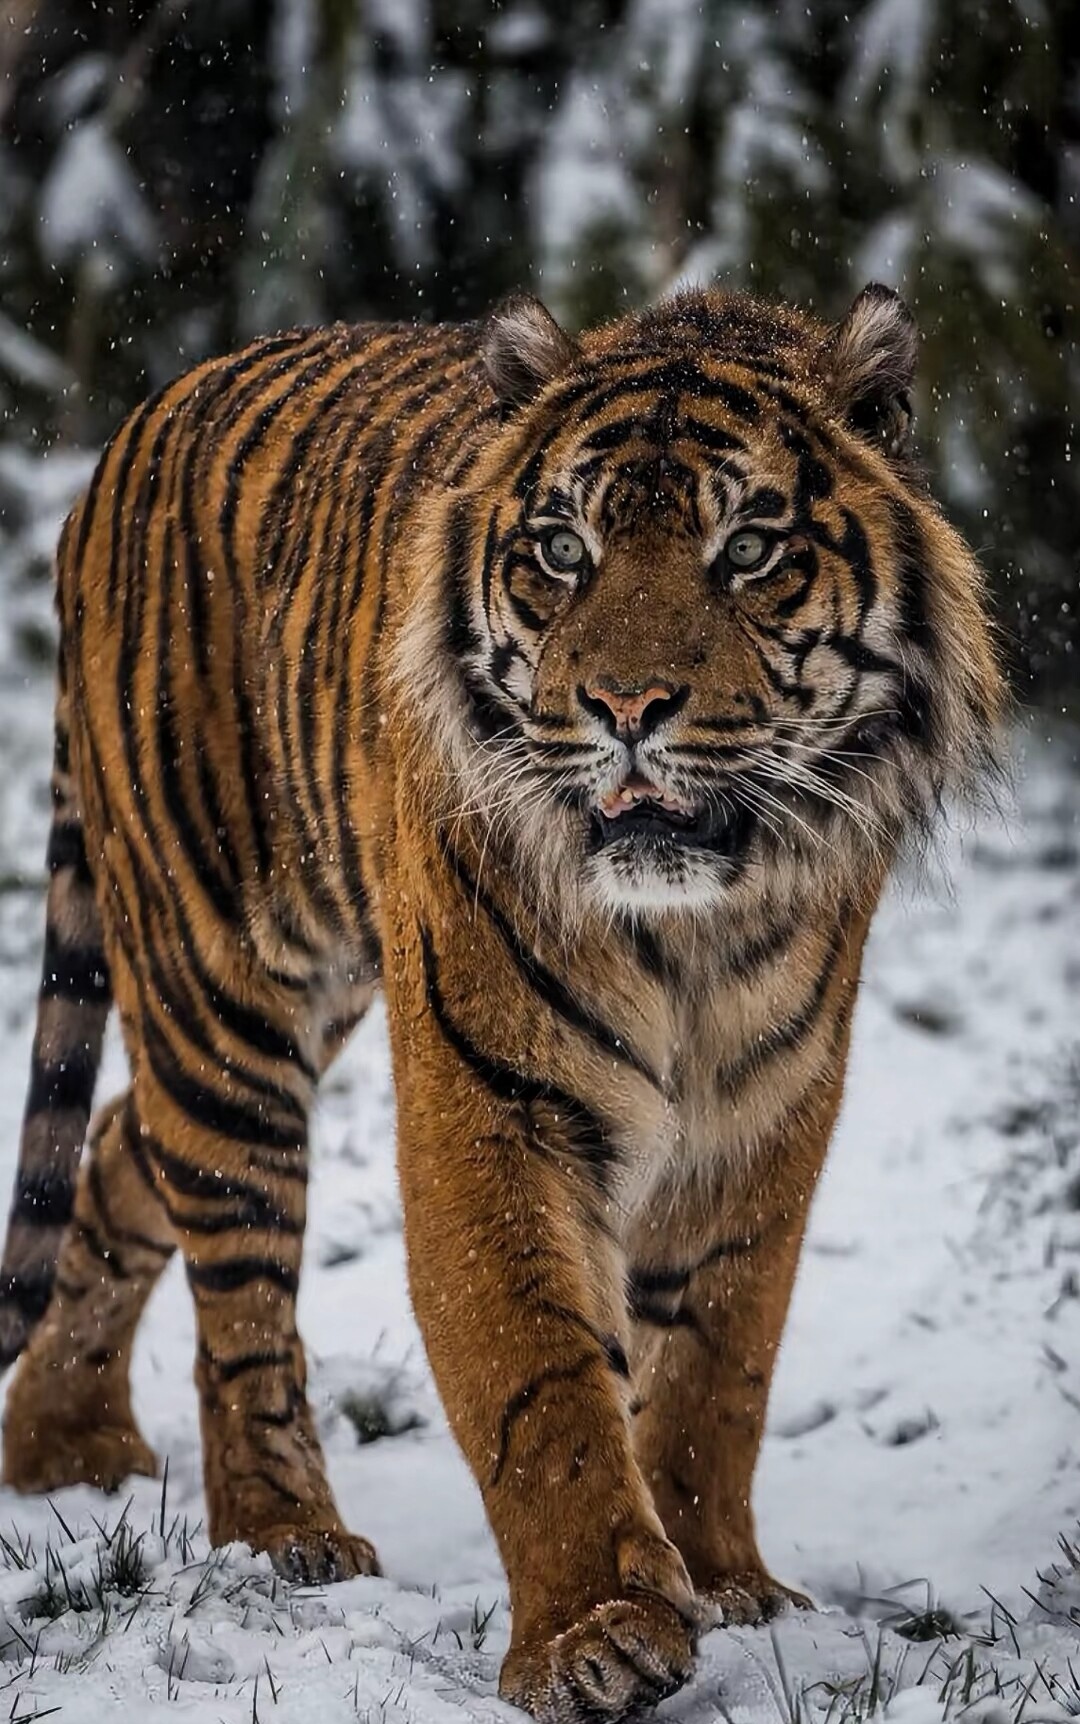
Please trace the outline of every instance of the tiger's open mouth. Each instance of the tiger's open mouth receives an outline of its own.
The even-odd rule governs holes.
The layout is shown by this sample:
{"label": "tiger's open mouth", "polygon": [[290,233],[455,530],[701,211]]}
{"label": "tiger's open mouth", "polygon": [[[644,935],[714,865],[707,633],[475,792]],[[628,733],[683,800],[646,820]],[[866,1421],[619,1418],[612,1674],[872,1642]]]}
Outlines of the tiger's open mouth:
{"label": "tiger's open mouth", "polygon": [[616,789],[601,797],[590,809],[590,835],[593,852],[613,843],[630,840],[637,844],[671,845],[689,849],[697,848],[732,857],[741,854],[748,845],[755,823],[752,813],[727,799],[721,806],[696,804],[662,790],[639,774],[633,773]]}

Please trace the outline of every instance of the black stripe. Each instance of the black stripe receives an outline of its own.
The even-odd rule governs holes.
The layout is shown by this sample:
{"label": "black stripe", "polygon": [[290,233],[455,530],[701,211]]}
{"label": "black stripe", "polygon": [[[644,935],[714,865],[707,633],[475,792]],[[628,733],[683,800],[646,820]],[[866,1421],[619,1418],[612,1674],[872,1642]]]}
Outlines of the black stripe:
{"label": "black stripe", "polygon": [[[142,901],[151,901],[160,920],[171,919],[175,928],[174,948],[193,976],[194,993],[182,987],[179,977],[165,970],[154,940],[147,941],[140,958],[149,962],[156,997],[162,1008],[178,1022],[186,1039],[216,1067],[221,1067],[233,1080],[257,1093],[256,1108],[266,1101],[282,1110],[292,1110],[301,1134],[306,1133],[306,1111],[280,1083],[261,1076],[217,1048],[202,1030],[195,1008],[209,1001],[221,1024],[268,1058],[287,1060],[315,1084],[318,1074],[287,1033],[275,1027],[262,1014],[244,1006],[217,983],[202,964],[194,937],[177,896],[166,902],[147,877],[141,852],[126,833],[122,833],[130,866]],[[129,949],[128,955],[134,961],[136,955]]]}
{"label": "black stripe", "polygon": [[[247,1007],[213,979],[205,968],[192,945],[187,952],[198,984],[215,1015],[226,1030],[243,1041],[246,1046],[269,1060],[285,1061],[297,1068],[312,1085],[317,1083],[319,1074],[315,1066],[306,1057],[293,1037],[286,1031],[273,1024],[263,1012]],[[247,1081],[254,1081],[254,1074],[243,1073],[238,1066],[236,1071]]]}
{"label": "black stripe", "polygon": [[729,1092],[736,1091],[750,1074],[780,1053],[797,1048],[812,1031],[818,1020],[830,985],[846,943],[846,928],[841,925],[835,929],[830,939],[822,966],[808,998],[800,1008],[781,1023],[769,1029],[755,1041],[748,1051],[734,1061],[719,1067],[717,1076],[719,1088]]}
{"label": "black stripe", "polygon": [[629,442],[637,440],[647,440],[646,427],[639,416],[635,416],[610,421],[593,431],[583,441],[580,447],[597,452],[610,453]]}
{"label": "black stripe", "polygon": [[[130,1156],[137,1173],[154,1196],[160,1200],[161,1195],[159,1179],[151,1166],[142,1142],[140,1129],[125,1134],[124,1145]],[[91,1164],[92,1171],[95,1164],[92,1159]]]}
{"label": "black stripe", "polygon": [[[815,702],[816,692],[786,679],[779,668],[775,665],[759,641],[748,636],[749,643],[771,688],[784,699],[794,701],[801,711],[805,711]],[[757,633],[766,633],[760,627]]]}
{"label": "black stripe", "polygon": [[219,792],[219,782],[215,774],[212,754],[207,738],[207,733],[215,719],[203,709],[196,715],[196,732],[194,745],[196,750],[198,787],[205,808],[207,823],[222,861],[224,878],[231,885],[240,879],[242,871],[229,826],[229,822]]}
{"label": "black stripe", "polygon": [[733,945],[727,959],[727,968],[741,979],[748,979],[789,948],[796,934],[804,925],[801,916],[795,915],[786,920],[774,921],[765,932],[752,936],[741,945]]}
{"label": "black stripe", "polygon": [[[711,425],[694,417],[688,416],[681,421],[679,432],[712,452],[725,453],[745,450],[746,445],[743,440],[719,427]],[[755,509],[751,510],[751,504],[748,500],[740,507],[756,514],[762,512]]]}
{"label": "black stripe", "polygon": [[722,380],[712,378],[690,359],[630,352],[623,363],[644,368],[610,379],[613,362],[610,355],[596,365],[588,365],[554,395],[547,408],[550,415],[547,428],[526,461],[521,462],[522,449],[514,452],[513,467],[518,468],[514,487],[516,496],[527,500],[538,484],[550,445],[565,433],[570,410],[584,404],[583,417],[591,419],[622,398],[651,393],[686,393],[699,400],[719,399],[738,416],[750,418],[757,415],[758,405],[748,392]]}
{"label": "black stripe", "polygon": [[11,1222],[24,1224],[33,1227],[64,1227],[70,1219],[74,1202],[75,1188],[73,1179],[62,1169],[50,1168],[40,1172],[22,1170],[18,1172],[9,1218]]}
{"label": "black stripe", "polygon": [[[394,419],[398,425],[408,424],[410,419],[428,405],[441,389],[447,389],[460,380],[461,371],[453,371],[449,378],[445,373],[448,362],[453,366],[466,354],[471,343],[467,336],[464,342],[452,342],[447,351],[424,352],[410,365],[387,380],[388,388],[396,390],[416,379],[424,378],[423,386],[409,396],[394,402]],[[410,462],[406,462],[399,471],[389,509],[385,515],[377,565],[378,588],[368,644],[369,657],[375,654],[385,623],[389,591],[388,575],[391,537],[396,528],[401,510],[410,499],[418,475]],[[449,427],[463,407],[468,409],[471,397],[467,397],[444,417],[440,416],[439,430],[449,441]]]}
{"label": "black stripe", "polygon": [[270,872],[272,852],[264,794],[263,751],[251,699],[245,654],[248,650],[249,627],[246,602],[239,576],[234,534],[240,494],[240,482],[246,457],[247,438],[228,466],[224,501],[220,505],[218,523],[221,534],[225,571],[234,604],[232,687],[245,807],[251,832],[258,879],[265,880]]}
{"label": "black stripe", "polygon": [[514,1394],[506,1404],[501,1418],[499,1444],[496,1458],[489,1481],[489,1487],[497,1486],[506,1465],[513,1427],[518,1418],[529,1408],[543,1390],[556,1384],[565,1384],[580,1378],[589,1367],[599,1362],[599,1355],[591,1351],[570,1365],[550,1368],[533,1378]]}
{"label": "black stripe", "polygon": [[24,1117],[29,1119],[40,1113],[70,1111],[89,1114],[96,1079],[98,1062],[94,1051],[83,1042],[70,1050],[63,1058],[51,1063],[44,1062],[36,1052],[32,1055],[30,1079]]}
{"label": "black stripe", "polygon": [[295,1422],[299,1408],[302,1404],[302,1398],[296,1385],[290,1385],[289,1404],[284,1410],[275,1410],[252,1408],[246,1416],[252,1421],[282,1429],[289,1427]]}
{"label": "black stripe", "polygon": [[759,488],[742,499],[740,505],[740,510],[749,518],[768,520],[779,518],[787,512],[788,502],[783,493],[776,488],[767,486]]}
{"label": "black stripe", "polygon": [[[54,732],[53,770],[58,777],[67,778],[70,773],[70,738],[67,726],[57,713]],[[63,663],[63,655],[59,654],[57,671],[58,681],[62,681]]]}
{"label": "black stripe", "polygon": [[[170,518],[165,525],[164,551],[158,571],[158,607],[156,683],[159,692],[156,703],[155,736],[158,769],[165,808],[198,886],[204,891],[220,918],[227,923],[237,920],[237,879],[227,880],[220,867],[220,848],[215,859],[207,849],[196,811],[190,806],[185,791],[181,763],[186,747],[176,721],[181,705],[173,686],[173,650],[180,632],[174,610],[174,579],[173,524]],[[193,613],[185,638],[199,640],[199,632],[207,627],[205,620],[199,624]],[[181,659],[187,656],[181,648]]]}
{"label": "black stripe", "polygon": [[477,1078],[496,1098],[530,1107],[538,1104],[553,1113],[568,1139],[567,1147],[588,1164],[592,1172],[602,1181],[617,1154],[609,1140],[605,1124],[580,1099],[553,1084],[532,1077],[500,1059],[479,1049],[451,1018],[440,988],[437,959],[429,930],[420,929],[427,1000],[440,1031]]}
{"label": "black stripe", "polygon": [[921,679],[908,677],[897,700],[899,710],[898,727],[902,734],[914,742],[925,745],[929,744],[933,733],[933,697],[931,691]]}
{"label": "black stripe", "polygon": [[889,508],[896,545],[898,586],[900,603],[900,620],[906,638],[932,659],[937,649],[930,598],[929,558],[921,525],[913,510],[899,498],[889,497]]}
{"label": "black stripe", "polygon": [[520,714],[490,686],[479,669],[466,668],[461,674],[461,683],[466,700],[473,733],[479,741],[491,741],[499,737],[509,743],[519,733],[521,722]]}
{"label": "black stripe", "polygon": [[[661,1312],[662,1308],[656,1305],[657,1296],[682,1294],[697,1274],[723,1260],[749,1255],[761,1244],[761,1235],[745,1235],[721,1239],[689,1267],[644,1268],[635,1266],[627,1272],[627,1301],[632,1310]],[[661,1319],[649,1317],[649,1322]]]}
{"label": "black stripe", "polygon": [[902,677],[901,666],[894,660],[869,647],[861,638],[844,635],[837,635],[828,639],[826,644],[854,670],[866,673],[886,674]]}
{"label": "black stripe", "polygon": [[505,571],[505,588],[511,608],[517,620],[523,628],[535,634],[541,633],[546,625],[545,619],[523,598],[512,590],[509,584],[511,570],[508,566]]}
{"label": "black stripe", "polygon": [[679,964],[674,954],[664,948],[653,929],[641,921],[625,919],[623,923],[623,933],[631,946],[638,961],[646,973],[667,984],[678,986],[679,978]]}
{"label": "black stripe", "polygon": [[620,1341],[614,1336],[609,1335],[601,1338],[601,1345],[608,1364],[615,1374],[628,1381],[631,1375],[631,1369],[627,1355]]}
{"label": "black stripe", "polygon": [[840,557],[847,563],[857,589],[860,624],[867,617],[875,602],[878,590],[869,543],[864,528],[850,509],[844,507],[840,511],[844,524],[843,535],[838,540],[820,521],[810,520],[801,522],[801,529],[813,542]]}
{"label": "black stripe", "polygon": [[257,1351],[226,1360],[217,1359],[204,1345],[200,1345],[200,1357],[214,1376],[217,1382],[223,1384],[232,1382],[244,1375],[256,1370],[290,1368],[294,1365],[292,1351]]}
{"label": "black stripe", "polygon": [[[175,1248],[171,1243],[164,1243],[135,1230],[117,1225],[110,1212],[100,1161],[92,1152],[88,1161],[88,1183],[91,1199],[106,1233],[116,1243],[145,1251],[166,1260],[171,1257]],[[125,1130],[123,1139],[125,1148],[133,1149],[137,1138],[141,1136],[137,1124],[135,1128]],[[150,1173],[151,1187],[158,1196],[157,1188]]]}
{"label": "black stripe", "polygon": [[[225,1137],[237,1142],[301,1152],[305,1146],[305,1134],[300,1123],[278,1123],[267,1118],[260,1108],[235,1103],[184,1071],[176,1054],[148,1012],[143,1018],[141,1028],[144,1048],[156,1080],[177,1107],[191,1122],[210,1135]],[[282,1111],[297,1110],[295,1102],[283,1093],[279,1099]]]}
{"label": "black stripe", "polygon": [[112,445],[112,440],[103,452],[96,466],[82,504],[82,514],[80,520],[78,537],[74,551],[74,568],[77,574],[81,566],[96,510],[97,501]]}
{"label": "black stripe", "polygon": [[[203,1035],[181,1000],[179,1008],[174,1004],[174,985],[162,968],[156,948],[151,940],[141,953],[136,952],[128,923],[121,919],[115,926],[124,954],[132,965],[148,957],[157,1000],[168,1014],[184,1019],[184,1034],[204,1053],[214,1067],[221,1066],[233,1080],[255,1090],[258,1098],[246,1113],[261,1118],[265,1101],[282,1108],[292,1107],[299,1122],[299,1146],[295,1138],[275,1146],[263,1136],[250,1144],[248,1151],[249,1164],[264,1167],[276,1176],[306,1183],[307,1171],[305,1158],[296,1156],[297,1147],[306,1148],[306,1111],[278,1085],[238,1066],[213,1046]],[[149,889],[158,913],[162,913],[160,895],[155,895],[144,878],[141,854],[127,832],[118,827],[142,903]],[[100,763],[92,756],[92,764],[98,783],[99,792],[104,793]],[[276,1148],[286,1159],[268,1163]],[[147,1013],[147,1022],[160,1043],[161,1038]],[[137,1154],[137,1138],[129,1136],[129,1145]],[[174,904],[170,908],[183,924],[178,905]],[[140,1172],[153,1184],[149,1170],[140,1167]],[[260,1151],[265,1151],[266,1161],[260,1160]]]}
{"label": "black stripe", "polygon": [[[346,570],[345,553],[357,514],[366,514],[369,522],[362,529],[361,543],[365,543],[380,478],[371,471],[368,451],[352,450],[352,459],[364,474],[358,510],[351,485],[353,471],[344,457],[342,421],[327,424],[313,483],[313,493],[327,505],[320,515],[310,511],[315,542],[310,546],[301,582],[306,613],[298,676],[285,709],[287,753],[287,787],[308,850],[321,858],[323,837],[336,825],[335,891],[325,889],[323,871],[308,888],[322,907],[320,918],[343,934],[354,911],[356,860],[346,867],[341,845],[350,826],[338,799],[346,794],[344,734],[351,735],[353,726],[341,723],[341,713],[326,683],[337,641]],[[332,783],[334,807],[328,807],[319,768],[319,749],[329,727],[332,763],[342,762],[341,788]],[[355,427],[349,422],[346,433],[355,445]],[[293,708],[298,715],[298,732],[294,740]],[[284,623],[288,596],[278,614]],[[304,795],[310,803],[313,820],[309,819]],[[331,651],[318,650],[327,641]]]}
{"label": "black stripe", "polygon": [[266,1192],[245,1182],[218,1175],[216,1171],[195,1167],[167,1149],[158,1140],[149,1139],[149,1152],[164,1176],[164,1188],[186,1199],[230,1206],[211,1216],[196,1216],[170,1209],[170,1220],[187,1231],[207,1234],[226,1231],[231,1228],[262,1229],[298,1237],[303,1231],[303,1222],[282,1210]]}
{"label": "black stripe", "polygon": [[633,1291],[634,1297],[641,1296],[642,1298],[659,1293],[680,1293],[688,1286],[692,1273],[691,1269],[649,1269],[634,1267],[628,1272],[628,1282]]}
{"label": "black stripe", "polygon": [[686,1329],[705,1339],[700,1319],[691,1307],[686,1305],[666,1306],[657,1303],[656,1299],[636,1287],[631,1280],[627,1290],[628,1311],[634,1321],[653,1327],[667,1330]]}
{"label": "black stripe", "polygon": [[812,504],[831,495],[833,488],[833,476],[830,468],[815,455],[805,426],[785,419],[780,426],[781,439],[785,446],[796,458],[796,477],[792,502],[795,529],[807,530],[811,522]]}
{"label": "black stripe", "polygon": [[[260,1055],[292,1064],[313,1086],[320,1076],[290,1033],[271,1023],[265,1012],[247,1007],[217,981],[202,962],[195,936],[178,895],[173,894],[167,903],[149,884],[137,848],[127,840],[128,857],[141,890],[152,895],[159,913],[167,912],[176,925],[177,947],[193,980],[198,1003],[208,1003],[220,1025]],[[249,1070],[231,1057],[220,1052],[196,1025],[192,1012],[177,997],[176,978],[166,974],[152,941],[148,952],[159,1000],[183,1019],[184,1033],[204,1053],[242,1083],[275,1100],[291,1103],[299,1118],[306,1121],[306,1114],[282,1086]]]}
{"label": "black stripe", "polygon": [[111,987],[107,961],[100,946],[64,945],[55,924],[47,926],[40,993],[43,998],[64,1000],[72,1004],[107,1005],[111,1002]]}
{"label": "black stripe", "polygon": [[31,1325],[36,1324],[44,1315],[51,1300],[55,1278],[52,1268],[43,1268],[32,1271],[22,1271],[0,1276],[0,1303],[7,1302],[14,1304],[22,1317]]}
{"label": "black stripe", "polygon": [[[492,631],[491,602],[491,592],[493,573],[496,559],[501,551],[510,549],[516,536],[516,526],[506,537],[506,541],[500,542],[498,531],[498,508],[491,509],[483,552],[481,587],[481,608],[488,627]],[[506,580],[509,564],[504,567],[504,581]]]}
{"label": "black stripe", "polygon": [[[351,813],[352,804],[349,792],[349,739],[359,730],[361,745],[371,756],[383,707],[374,687],[367,691],[369,698],[361,702],[359,725],[341,720],[352,711],[358,692],[350,686],[350,648],[369,544],[379,498],[391,468],[393,448],[392,433],[388,428],[365,450],[365,485],[360,505],[358,529],[357,574],[344,627],[340,628],[341,650],[331,694],[331,712],[335,714],[332,765],[332,804],[339,844],[340,865],[352,903],[355,926],[366,925],[369,894],[365,876],[362,849]],[[367,650],[367,664],[372,664],[374,642],[381,626],[386,600],[386,544],[397,503],[396,488],[384,519],[383,546],[379,566],[379,591],[377,609]],[[350,516],[354,511],[354,500],[349,498]]]}
{"label": "black stripe", "polygon": [[[235,1005],[238,1034],[246,1021],[247,1011],[217,987],[198,959],[193,947],[182,947],[184,959],[194,974],[194,991],[181,985],[179,977],[164,970],[156,943],[150,939],[145,949],[159,1005],[176,1023],[187,1042],[208,1061],[212,1069],[219,1068],[238,1085],[253,1092],[250,1106],[257,1111],[266,1105],[293,1116],[302,1135],[306,1130],[306,1110],[279,1080],[262,1076],[230,1053],[220,1050],[203,1028],[196,1011],[207,1001],[217,1009],[219,1024],[229,1030]],[[263,1037],[272,1058],[280,1051],[275,1029],[268,1023],[254,1025],[255,1034]],[[183,941],[188,927],[177,904],[174,917]],[[306,1074],[313,1069],[305,1062],[297,1061]]]}
{"label": "black stripe", "polygon": [[446,641],[452,655],[459,660],[479,652],[481,644],[471,618],[467,588],[471,549],[470,502],[469,498],[459,498],[452,505],[446,531],[446,555],[443,570],[443,580],[446,605]]}
{"label": "black stripe", "polygon": [[113,487],[110,552],[107,593],[110,612],[114,609],[119,595],[120,575],[121,543],[126,532],[130,543],[130,510],[126,493],[129,477],[141,445],[142,432],[166,391],[162,390],[150,397],[126,423],[120,434],[128,433]]}
{"label": "black stripe", "polygon": [[93,881],[86,853],[84,831],[80,820],[68,818],[54,820],[49,833],[46,860],[47,871],[52,875],[69,868],[75,869],[78,884],[92,888]]}
{"label": "black stripe", "polygon": [[463,860],[447,839],[443,839],[442,849],[460,884],[470,905],[481,909],[495,928],[525,982],[552,1011],[618,1060],[628,1064],[656,1088],[660,1088],[659,1080],[646,1061],[606,1023],[586,1007],[564,981],[542,963],[537,954],[526,945],[507,916],[473,877]]}
{"label": "black stripe", "polygon": [[[256,1480],[270,1488],[280,1499],[290,1504],[295,1508],[303,1507],[302,1500],[290,1489],[283,1485],[264,1469],[254,1469],[249,1473],[245,1473],[245,1479]],[[294,1560],[300,1561],[298,1555]]]}
{"label": "black stripe", "polygon": [[281,1211],[267,1202],[253,1199],[236,1207],[195,1214],[180,1209],[161,1198],[170,1222],[179,1233],[190,1236],[210,1238],[232,1232],[263,1231],[293,1237],[303,1235],[304,1224],[285,1217]]}
{"label": "black stripe", "polygon": [[218,1294],[239,1291],[257,1281],[268,1282],[294,1297],[298,1288],[298,1273],[288,1265],[269,1258],[242,1258],[236,1257],[222,1263],[202,1264],[186,1262],[186,1272],[190,1284],[199,1291]]}
{"label": "black stripe", "polygon": [[109,1276],[114,1280],[120,1281],[130,1279],[129,1272],[117,1256],[101,1238],[91,1223],[77,1217],[74,1224],[76,1234],[93,1257],[103,1264]]}

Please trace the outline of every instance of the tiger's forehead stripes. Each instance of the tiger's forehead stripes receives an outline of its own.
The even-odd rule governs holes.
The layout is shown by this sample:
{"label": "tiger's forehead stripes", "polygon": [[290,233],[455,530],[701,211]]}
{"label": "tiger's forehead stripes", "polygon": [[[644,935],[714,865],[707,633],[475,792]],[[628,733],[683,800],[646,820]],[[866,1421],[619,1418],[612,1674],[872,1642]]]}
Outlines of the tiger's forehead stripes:
{"label": "tiger's forehead stripes", "polygon": [[[703,391],[701,370],[680,371],[678,381],[697,384],[696,398],[664,389],[666,366],[625,378],[622,387],[657,392],[652,402],[642,402],[640,413],[627,414],[612,385],[605,396],[588,396],[572,419],[552,425],[533,451],[516,488],[528,507],[533,496],[553,491],[573,491],[584,511],[612,468],[652,446],[694,466],[702,482],[712,486],[720,502],[731,493],[724,480],[741,489],[751,482],[757,469],[777,466],[780,444],[795,458],[786,464],[791,472],[790,501],[796,520],[832,487],[826,461],[835,446],[825,426],[809,423],[802,409],[798,423],[775,409],[772,387],[760,402],[725,379],[711,378],[711,389]],[[776,487],[764,486],[766,506],[779,515]]]}

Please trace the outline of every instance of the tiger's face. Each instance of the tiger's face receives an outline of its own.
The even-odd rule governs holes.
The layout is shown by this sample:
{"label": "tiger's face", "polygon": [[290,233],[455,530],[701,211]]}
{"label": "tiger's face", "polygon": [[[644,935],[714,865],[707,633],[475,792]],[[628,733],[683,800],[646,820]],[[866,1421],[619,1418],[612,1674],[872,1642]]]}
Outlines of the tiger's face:
{"label": "tiger's face", "polygon": [[990,725],[998,687],[972,558],[921,491],[906,448],[914,337],[908,313],[887,290],[867,290],[838,331],[719,295],[686,297],[573,347],[534,301],[513,301],[488,337],[488,371],[513,408],[490,447],[476,494],[456,505],[451,605],[464,698],[462,720],[482,761],[469,792],[508,830],[517,829],[556,875],[611,911],[706,909],[764,886],[855,869],[877,853],[885,859]]}

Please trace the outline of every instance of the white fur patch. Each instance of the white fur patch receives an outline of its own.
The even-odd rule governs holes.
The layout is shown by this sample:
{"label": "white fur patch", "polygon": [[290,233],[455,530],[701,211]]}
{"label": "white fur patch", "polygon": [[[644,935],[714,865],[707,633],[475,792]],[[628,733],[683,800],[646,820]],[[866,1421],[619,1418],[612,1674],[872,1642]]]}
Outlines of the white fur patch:
{"label": "white fur patch", "polygon": [[871,395],[885,398],[908,391],[913,383],[917,359],[919,338],[910,313],[901,298],[881,288],[869,287],[858,296],[844,321],[837,327],[831,344],[830,371],[836,390],[848,404]]}
{"label": "white fur patch", "polygon": [[539,300],[527,295],[517,295],[493,311],[483,331],[481,346],[485,367],[494,390],[499,399],[512,406],[522,404],[531,399],[548,383],[569,369],[576,356],[576,347]]}

